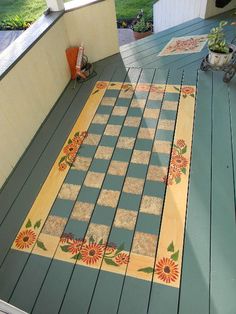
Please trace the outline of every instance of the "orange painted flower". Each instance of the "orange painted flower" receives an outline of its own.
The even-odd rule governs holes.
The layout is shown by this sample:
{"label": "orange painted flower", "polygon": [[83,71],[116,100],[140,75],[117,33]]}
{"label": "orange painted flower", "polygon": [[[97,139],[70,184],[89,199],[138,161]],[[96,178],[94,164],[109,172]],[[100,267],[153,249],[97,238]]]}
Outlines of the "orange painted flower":
{"label": "orange painted flower", "polygon": [[96,243],[90,243],[88,244],[83,246],[83,247],[80,252],[81,252],[82,257],[82,261],[86,263],[88,265],[95,264],[98,260],[102,258],[104,247]]}
{"label": "orange painted flower", "polygon": [[68,155],[68,160],[69,162],[73,163],[73,162],[76,157],[76,153],[72,153]]}
{"label": "orange painted flower", "polygon": [[72,154],[77,152],[77,148],[76,146],[73,142],[64,147],[63,152],[67,155]]}
{"label": "orange painted flower", "polygon": [[59,171],[63,171],[67,168],[67,164],[65,163],[60,163],[59,166]]}
{"label": "orange painted flower", "polygon": [[65,233],[61,236],[60,241],[62,243],[69,243],[69,241],[73,240],[73,234],[72,233],[66,234],[68,233]]}
{"label": "orange painted flower", "polygon": [[163,257],[161,260],[160,259],[156,265],[156,267],[155,271],[159,279],[167,283],[175,282],[177,279],[179,275],[178,266],[172,259]]}
{"label": "orange painted flower", "polygon": [[186,145],[185,141],[181,139],[177,141],[177,146],[179,146],[181,148],[185,147]]}
{"label": "orange painted flower", "polygon": [[194,94],[195,91],[193,87],[187,86],[185,87],[184,87],[181,89],[182,93],[186,95],[190,94]]}
{"label": "orange painted flower", "polygon": [[176,156],[172,156],[171,163],[173,165],[180,168],[185,168],[188,164],[188,162],[186,158],[181,155],[174,155]]}
{"label": "orange painted flower", "polygon": [[173,179],[170,175],[168,176],[164,176],[162,180],[164,180],[162,181],[168,185],[172,185],[173,183]]}
{"label": "orange painted flower", "polygon": [[158,86],[152,85],[150,88],[150,92],[163,93],[164,93],[164,89],[160,86]]}
{"label": "orange painted flower", "polygon": [[73,144],[78,147],[83,143],[83,138],[79,136],[75,136],[72,140]]}
{"label": "orange painted flower", "polygon": [[107,87],[107,83],[103,82],[99,82],[96,84],[96,88],[100,90],[103,89],[105,89]]}
{"label": "orange painted flower", "polygon": [[72,253],[72,254],[76,254],[79,253],[80,250],[82,245],[82,241],[81,240],[73,239],[69,246],[68,247],[68,251]]}
{"label": "orange painted flower", "polygon": [[170,165],[170,172],[169,174],[172,178],[173,179],[181,176],[181,172],[179,167],[177,167],[174,165]]}
{"label": "orange painted flower", "polygon": [[150,85],[148,84],[137,84],[136,91],[141,91],[148,92],[150,89]]}
{"label": "orange painted flower", "polygon": [[106,250],[106,254],[110,254],[114,252],[116,249],[116,245],[112,243],[109,243],[107,246],[105,252]]}
{"label": "orange painted flower", "polygon": [[22,249],[28,248],[35,242],[36,238],[36,234],[33,230],[29,229],[27,229],[22,231],[18,234],[18,235],[15,241],[15,244],[17,248]]}
{"label": "orange painted flower", "polygon": [[128,264],[129,260],[129,255],[125,253],[120,253],[115,259],[116,263],[120,265],[124,264]]}

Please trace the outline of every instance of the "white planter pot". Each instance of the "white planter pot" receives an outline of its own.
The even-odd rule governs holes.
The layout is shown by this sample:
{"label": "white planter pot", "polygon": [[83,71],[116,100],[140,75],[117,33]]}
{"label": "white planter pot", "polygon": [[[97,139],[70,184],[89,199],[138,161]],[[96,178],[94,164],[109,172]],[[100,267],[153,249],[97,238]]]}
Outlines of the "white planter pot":
{"label": "white planter pot", "polygon": [[209,49],[208,61],[210,64],[216,67],[221,67],[228,64],[232,59],[234,51],[230,48],[231,49],[229,53],[228,54],[224,53],[217,53],[210,50]]}

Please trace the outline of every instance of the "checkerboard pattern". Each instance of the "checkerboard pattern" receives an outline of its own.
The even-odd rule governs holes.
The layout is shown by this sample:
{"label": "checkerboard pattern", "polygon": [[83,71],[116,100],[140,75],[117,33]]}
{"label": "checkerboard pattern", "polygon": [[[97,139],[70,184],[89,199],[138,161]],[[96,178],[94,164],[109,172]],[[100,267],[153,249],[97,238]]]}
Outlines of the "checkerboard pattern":
{"label": "checkerboard pattern", "polygon": [[[151,84],[137,84],[135,88],[132,84],[120,84],[120,89],[114,84],[110,83],[93,118],[88,131],[88,135],[81,146],[73,163],[62,185],[41,231],[41,237],[54,237],[56,241],[68,243],[64,246],[55,245],[55,249],[64,251],[62,259],[69,262],[73,262],[71,255],[66,256],[65,252],[79,253],[73,256],[74,260],[80,259],[78,245],[78,241],[103,245],[110,249],[122,247],[123,254],[137,254],[154,259],[160,227],[160,217],[162,213],[166,188],[165,176],[167,176],[180,96],[180,88],[168,88],[168,85],[159,87],[158,92],[153,92]],[[121,256],[125,265],[125,255]],[[115,262],[119,264],[118,255]],[[53,257],[57,259],[57,252]]]}

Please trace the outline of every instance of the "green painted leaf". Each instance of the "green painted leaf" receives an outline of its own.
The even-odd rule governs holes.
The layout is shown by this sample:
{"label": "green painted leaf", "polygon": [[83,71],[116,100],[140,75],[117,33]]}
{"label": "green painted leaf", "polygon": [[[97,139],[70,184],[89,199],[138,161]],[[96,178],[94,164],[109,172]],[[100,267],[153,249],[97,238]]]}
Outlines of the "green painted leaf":
{"label": "green painted leaf", "polygon": [[118,264],[113,261],[113,260],[108,258],[104,258],[105,263],[109,265],[116,266],[118,266]]}
{"label": "green painted leaf", "polygon": [[154,271],[155,270],[151,267],[148,267],[140,269],[137,271],[148,273],[153,273]]}
{"label": "green painted leaf", "polygon": [[47,251],[46,247],[45,247],[44,243],[38,240],[37,241],[36,243],[39,248],[45,251]]}
{"label": "green painted leaf", "polygon": [[173,261],[178,261],[179,254],[179,250],[175,252],[175,253],[171,255],[171,259],[175,260]]}
{"label": "green painted leaf", "polygon": [[26,228],[30,228],[32,225],[31,220],[29,218],[25,226]]}
{"label": "green painted leaf", "polygon": [[186,174],[186,168],[181,168],[182,173]]}
{"label": "green painted leaf", "polygon": [[173,86],[175,90],[180,91],[180,89],[175,86]]}
{"label": "green painted leaf", "polygon": [[101,239],[98,244],[101,245],[103,244],[103,239]]}
{"label": "green painted leaf", "polygon": [[181,178],[180,177],[176,177],[175,180],[176,184],[179,184],[181,182]]}
{"label": "green painted leaf", "polygon": [[185,154],[187,151],[187,145],[182,149],[181,150],[181,154]]}
{"label": "green painted leaf", "polygon": [[41,224],[41,220],[39,220],[35,223],[34,228],[34,229],[39,228]]}
{"label": "green painted leaf", "polygon": [[124,250],[124,243],[120,245],[117,249],[115,255],[117,255],[122,251]]}
{"label": "green painted leaf", "polygon": [[80,135],[80,132],[76,132],[74,135],[75,137]]}
{"label": "green painted leaf", "polygon": [[59,164],[63,162],[66,158],[68,156],[64,156],[60,159]]}
{"label": "green painted leaf", "polygon": [[112,86],[113,86],[117,85],[114,83],[109,84]]}
{"label": "green painted leaf", "polygon": [[65,252],[69,252],[68,248],[69,248],[70,245],[63,245],[65,246],[60,246],[62,251]]}
{"label": "green painted leaf", "polygon": [[71,144],[72,142],[72,140],[70,138],[68,141],[68,144]]}
{"label": "green painted leaf", "polygon": [[90,236],[89,241],[89,243],[94,243],[95,241],[93,237],[94,236]]}
{"label": "green painted leaf", "polygon": [[75,255],[71,258],[73,259],[78,260],[80,260],[82,257],[81,253],[79,253]]}
{"label": "green painted leaf", "polygon": [[97,93],[99,90],[96,90],[93,94]]}
{"label": "green painted leaf", "polygon": [[72,163],[67,161],[65,162],[70,166],[72,166]]}
{"label": "green painted leaf", "polygon": [[190,94],[190,96],[194,98],[194,94]]}
{"label": "green painted leaf", "polygon": [[186,98],[188,96],[185,94],[183,94],[183,97]]}
{"label": "green painted leaf", "polygon": [[167,249],[168,252],[174,252],[175,248],[174,250],[174,245],[173,240],[169,245]]}

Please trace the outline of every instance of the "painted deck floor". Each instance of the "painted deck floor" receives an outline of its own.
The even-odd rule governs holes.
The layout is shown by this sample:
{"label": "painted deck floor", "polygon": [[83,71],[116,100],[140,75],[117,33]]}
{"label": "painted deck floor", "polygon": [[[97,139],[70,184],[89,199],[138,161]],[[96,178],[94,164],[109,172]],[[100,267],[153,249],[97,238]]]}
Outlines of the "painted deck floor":
{"label": "painted deck floor", "polygon": [[[206,314],[236,314],[235,188],[236,110],[236,77],[228,84],[223,83],[221,72],[203,72],[198,70],[202,57],[206,55],[205,34],[224,17],[233,22],[231,14],[206,20],[196,19],[169,30],[123,47],[120,54],[110,57],[95,64],[97,76],[73,89],[73,81],[69,84],[34,139],[0,194],[0,298],[30,313],[97,313]],[[233,39],[233,26],[227,26],[227,39]]]}

